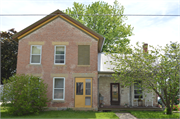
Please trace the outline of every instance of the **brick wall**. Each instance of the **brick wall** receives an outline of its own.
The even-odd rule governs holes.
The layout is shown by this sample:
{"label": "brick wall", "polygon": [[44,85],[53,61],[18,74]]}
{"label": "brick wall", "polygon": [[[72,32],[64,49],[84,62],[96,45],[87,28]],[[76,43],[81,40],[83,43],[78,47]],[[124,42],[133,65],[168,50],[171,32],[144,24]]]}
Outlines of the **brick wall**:
{"label": "brick wall", "polygon": [[[92,107],[97,109],[97,74],[98,42],[94,39],[80,30],[60,18],[58,18],[43,26],[42,27],[26,36],[19,41],[18,53],[17,70],[17,74],[33,74],[40,75],[44,80],[44,82],[48,84],[48,93],[47,91],[48,98],[52,99],[53,83],[53,76],[58,76],[58,75],[66,77],[65,78],[65,101],[63,102],[56,102],[50,101],[52,102],[47,105],[50,107],[74,107],[74,85],[75,77],[92,77],[93,81],[93,103]],[[57,42],[66,45],[66,64],[64,65],[54,65],[54,44],[52,44]],[[82,44],[86,45],[89,44],[90,46],[90,66],[78,66],[78,44],[82,45]],[[31,45],[29,44],[37,43],[39,42],[43,42],[42,49],[41,65],[34,65],[30,64],[30,53]]]}

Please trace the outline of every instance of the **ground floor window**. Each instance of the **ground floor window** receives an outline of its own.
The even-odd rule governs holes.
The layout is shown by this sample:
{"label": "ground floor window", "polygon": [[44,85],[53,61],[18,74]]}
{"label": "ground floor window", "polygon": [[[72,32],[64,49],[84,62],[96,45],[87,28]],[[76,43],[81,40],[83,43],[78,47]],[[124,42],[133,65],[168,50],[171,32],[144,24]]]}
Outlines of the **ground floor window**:
{"label": "ground floor window", "polygon": [[143,98],[142,89],[142,82],[140,81],[136,81],[134,84],[134,98],[136,99]]}
{"label": "ground floor window", "polygon": [[53,80],[53,100],[64,100],[65,96],[65,78],[63,77],[54,77]]}

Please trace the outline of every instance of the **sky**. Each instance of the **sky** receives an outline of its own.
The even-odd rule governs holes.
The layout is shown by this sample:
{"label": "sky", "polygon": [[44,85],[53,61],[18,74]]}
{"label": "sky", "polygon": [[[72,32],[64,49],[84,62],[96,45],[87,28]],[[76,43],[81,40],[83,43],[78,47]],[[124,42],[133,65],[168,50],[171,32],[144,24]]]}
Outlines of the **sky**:
{"label": "sky", "polygon": [[[125,21],[125,23],[134,27],[133,36],[129,37],[130,41],[130,45],[135,45],[136,41],[141,43],[144,42],[154,46],[158,45],[163,46],[170,43],[170,41],[180,43],[180,16],[128,16],[128,20]],[[87,5],[98,0],[0,0],[0,15],[7,14],[49,14],[58,9],[60,10],[64,10],[68,8],[73,8],[73,2],[83,3]],[[125,8],[124,14],[138,14],[171,15],[180,15],[180,0],[118,0],[120,4],[124,6]],[[14,27],[16,31],[20,31],[37,21],[45,16],[0,16],[0,31],[6,31]],[[113,5],[114,0],[102,0],[106,2]]]}

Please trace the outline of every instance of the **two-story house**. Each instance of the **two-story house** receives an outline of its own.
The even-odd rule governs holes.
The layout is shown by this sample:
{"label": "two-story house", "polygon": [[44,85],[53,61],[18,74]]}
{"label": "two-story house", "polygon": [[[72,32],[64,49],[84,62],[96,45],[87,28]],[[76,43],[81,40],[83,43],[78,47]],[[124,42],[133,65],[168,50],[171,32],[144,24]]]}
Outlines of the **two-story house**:
{"label": "two-story house", "polygon": [[[47,16],[14,35],[13,38],[15,39],[19,39],[18,53],[17,70],[17,74],[30,74],[41,77],[48,85],[48,89],[47,96],[51,101],[48,105],[48,107],[57,109],[64,108],[89,108],[97,111],[99,104],[99,92],[104,98],[104,105],[123,105],[126,103],[133,105],[134,98],[130,98],[129,92],[134,92],[134,89],[130,90],[127,88],[123,87],[118,83],[114,83],[110,77],[113,72],[107,69],[107,66],[103,65],[104,60],[109,57],[101,53],[103,45],[105,38],[64,13],[57,9],[56,11]],[[152,106],[157,104],[157,99],[153,97]],[[135,95],[130,97],[136,97]]]}

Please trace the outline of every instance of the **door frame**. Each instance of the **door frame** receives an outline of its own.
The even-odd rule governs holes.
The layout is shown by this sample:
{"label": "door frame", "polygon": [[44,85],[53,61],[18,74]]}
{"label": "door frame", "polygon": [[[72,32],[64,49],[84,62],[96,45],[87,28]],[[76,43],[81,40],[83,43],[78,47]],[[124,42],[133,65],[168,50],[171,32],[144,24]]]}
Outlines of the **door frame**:
{"label": "door frame", "polygon": [[[120,87],[119,83],[110,83],[110,99],[111,105],[120,105]],[[112,85],[114,84],[118,85],[118,101],[112,101]]]}
{"label": "door frame", "polygon": [[[74,85],[74,107],[85,108],[92,108],[93,98],[92,100],[93,96],[93,78],[91,77],[75,77],[75,78],[74,82],[75,80]],[[82,107],[77,106],[76,103],[76,82],[80,82],[76,80],[81,80],[83,83],[83,95],[82,96],[84,99],[82,102],[83,104],[84,102],[84,106]],[[86,92],[86,79],[91,79],[91,95],[86,95],[85,90]],[[85,105],[85,101],[85,97],[91,97],[91,105]]]}

